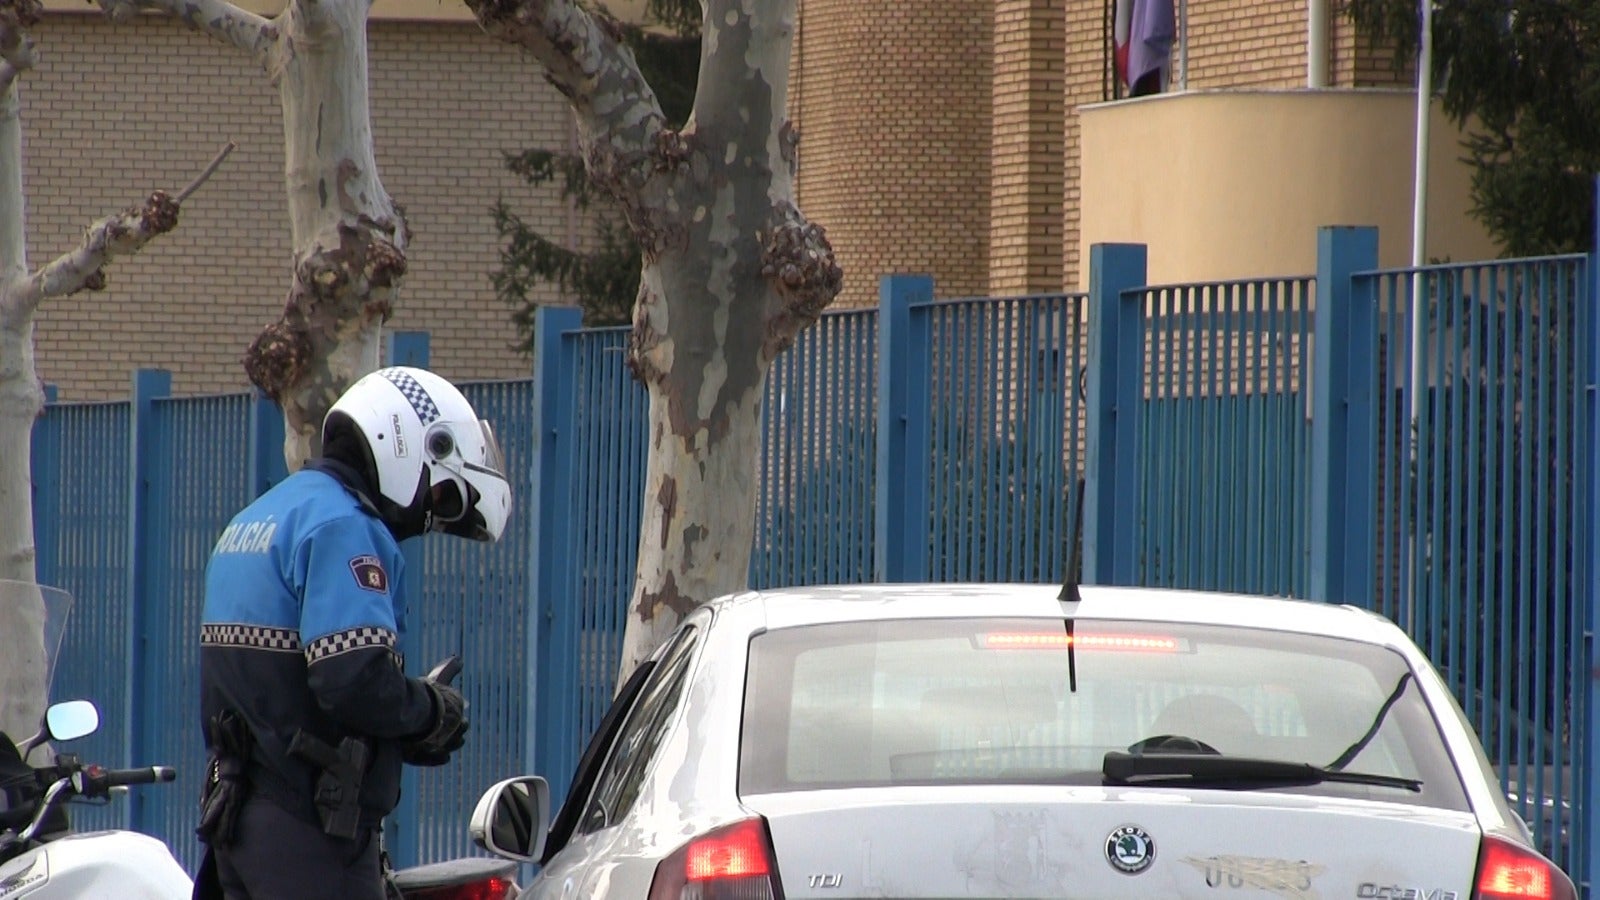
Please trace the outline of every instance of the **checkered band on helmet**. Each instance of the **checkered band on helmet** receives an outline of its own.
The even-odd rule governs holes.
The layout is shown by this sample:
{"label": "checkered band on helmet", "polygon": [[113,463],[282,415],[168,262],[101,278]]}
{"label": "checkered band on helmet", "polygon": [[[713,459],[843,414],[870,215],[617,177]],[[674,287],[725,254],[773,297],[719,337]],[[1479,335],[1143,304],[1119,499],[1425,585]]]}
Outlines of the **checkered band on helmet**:
{"label": "checkered band on helmet", "polygon": [[428,393],[417,380],[401,368],[385,368],[378,373],[397,387],[413,408],[424,428],[440,417],[440,411]]}

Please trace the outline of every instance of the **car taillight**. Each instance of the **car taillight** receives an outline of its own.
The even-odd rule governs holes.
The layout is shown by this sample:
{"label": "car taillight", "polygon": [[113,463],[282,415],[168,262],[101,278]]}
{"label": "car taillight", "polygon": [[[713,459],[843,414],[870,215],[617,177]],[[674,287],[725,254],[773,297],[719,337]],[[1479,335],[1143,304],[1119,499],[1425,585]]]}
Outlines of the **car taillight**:
{"label": "car taillight", "polygon": [[406,900],[509,900],[515,887],[515,882],[502,878],[493,877],[465,883],[406,890],[403,895]]}
{"label": "car taillight", "polygon": [[657,866],[648,900],[782,900],[783,895],[776,874],[771,845],[764,820],[753,818],[727,825],[690,840]]}
{"label": "car taillight", "polygon": [[1484,837],[1480,851],[1473,900],[1576,900],[1576,889],[1569,877],[1543,856],[1531,850],[1499,838]]}

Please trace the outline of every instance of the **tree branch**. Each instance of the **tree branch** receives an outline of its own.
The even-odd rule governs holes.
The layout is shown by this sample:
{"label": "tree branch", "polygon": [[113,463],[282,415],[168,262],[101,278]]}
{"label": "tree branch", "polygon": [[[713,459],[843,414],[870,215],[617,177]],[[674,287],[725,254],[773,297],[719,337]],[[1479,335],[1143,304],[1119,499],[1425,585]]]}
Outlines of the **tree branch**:
{"label": "tree branch", "polygon": [[37,23],[42,15],[42,0],[0,0],[0,61],[0,93],[9,88],[21,71],[32,68],[35,62],[34,47],[25,30]]}
{"label": "tree branch", "polygon": [[210,178],[226,158],[237,146],[235,142],[229,141],[218,153],[203,171],[176,195],[175,201],[180,205]]}
{"label": "tree branch", "polygon": [[143,9],[164,12],[182,21],[190,27],[208,34],[249,53],[259,63],[265,66],[268,54],[277,41],[278,30],[271,20],[242,9],[224,0],[96,0],[113,21],[126,22]]}
{"label": "tree branch", "polygon": [[842,287],[842,272],[822,227],[807,220],[792,204],[784,203],[774,209],[779,222],[762,236],[762,273],[773,285],[779,307],[770,313],[762,351],[769,361],[789,347],[800,332],[814,324]]}
{"label": "tree branch", "polygon": [[648,162],[667,126],[655,92],[647,85],[630,50],[622,43],[620,30],[612,19],[595,17],[570,0],[465,0],[485,31],[494,37],[527,49],[544,67],[547,79],[569,100],[578,118],[588,166],[594,181],[622,200],[630,191],[618,190],[625,181],[636,190],[651,176],[654,166]]}
{"label": "tree branch", "polygon": [[201,173],[176,198],[159,189],[152,193],[141,207],[134,207],[104,218],[90,225],[78,247],[38,269],[20,286],[16,296],[22,310],[31,313],[45,298],[70,295],[82,290],[101,290],[106,284],[104,267],[116,257],[134,255],[153,238],[177,227],[180,203],[205,183],[236,145],[230,141]]}

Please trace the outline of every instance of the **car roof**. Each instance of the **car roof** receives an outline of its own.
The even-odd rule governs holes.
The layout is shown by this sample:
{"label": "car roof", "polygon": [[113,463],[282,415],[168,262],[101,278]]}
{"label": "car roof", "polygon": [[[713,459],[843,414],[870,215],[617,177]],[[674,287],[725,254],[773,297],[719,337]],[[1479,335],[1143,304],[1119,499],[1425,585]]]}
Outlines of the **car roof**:
{"label": "car roof", "polygon": [[[752,630],[785,628],[839,621],[861,621],[900,618],[942,618],[974,616],[1061,618],[1064,611],[1061,585],[985,583],[917,584],[869,584],[798,587],[752,591],[722,598],[710,604],[719,615],[745,620]],[[1185,590],[1084,585],[1077,587],[1079,599],[1072,613],[1076,620],[1106,619],[1222,625],[1319,635],[1394,646],[1403,635],[1387,618],[1352,606],[1286,598]]]}

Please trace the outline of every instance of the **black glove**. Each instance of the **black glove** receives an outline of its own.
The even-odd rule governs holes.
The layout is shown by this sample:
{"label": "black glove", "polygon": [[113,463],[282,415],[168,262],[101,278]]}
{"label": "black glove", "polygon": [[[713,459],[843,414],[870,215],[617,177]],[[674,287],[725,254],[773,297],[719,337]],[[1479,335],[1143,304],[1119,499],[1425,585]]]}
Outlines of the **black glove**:
{"label": "black glove", "polygon": [[201,812],[196,834],[202,842],[214,846],[228,846],[234,839],[238,815],[245,801],[246,787],[244,772],[251,750],[252,743],[248,727],[242,718],[231,710],[226,710],[211,720],[209,729],[212,743],[212,753],[206,767],[201,796]]}
{"label": "black glove", "polygon": [[424,679],[420,682],[429,692],[433,702],[434,722],[427,733],[407,743],[402,749],[403,760],[414,765],[434,766],[441,765],[448,761],[450,755],[462,746],[469,724],[466,715],[466,701],[461,693],[449,685]]}
{"label": "black glove", "polygon": [[435,767],[444,765],[450,761],[451,757],[450,753],[429,753],[420,749],[417,745],[411,744],[401,747],[401,753],[402,761],[406,764],[421,767]]}

